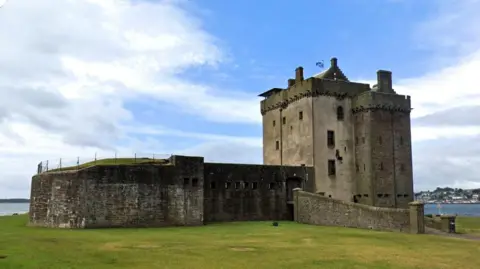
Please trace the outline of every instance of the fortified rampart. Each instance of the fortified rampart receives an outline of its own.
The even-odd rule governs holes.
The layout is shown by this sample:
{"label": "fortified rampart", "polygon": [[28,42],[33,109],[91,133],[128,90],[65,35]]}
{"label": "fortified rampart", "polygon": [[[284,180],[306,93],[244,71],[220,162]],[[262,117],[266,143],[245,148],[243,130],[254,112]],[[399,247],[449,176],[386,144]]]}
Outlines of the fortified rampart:
{"label": "fortified rampart", "polygon": [[203,157],[172,156],[167,164],[99,165],[73,171],[49,172],[36,175],[32,178],[30,213],[30,224],[37,226],[69,228],[143,227],[182,226],[202,225],[207,222],[242,220],[278,220],[293,219],[293,206],[288,207],[287,202],[293,199],[291,189],[298,187],[309,188],[308,177],[314,175],[312,167],[297,167],[233,164],[203,163]]}
{"label": "fortified rampart", "polygon": [[377,207],[345,201],[335,199],[299,190],[294,190],[294,217],[296,222],[307,224],[330,226],[352,227],[386,231],[392,231],[414,233],[424,233],[424,217],[423,204],[415,203],[411,203],[409,209]]}

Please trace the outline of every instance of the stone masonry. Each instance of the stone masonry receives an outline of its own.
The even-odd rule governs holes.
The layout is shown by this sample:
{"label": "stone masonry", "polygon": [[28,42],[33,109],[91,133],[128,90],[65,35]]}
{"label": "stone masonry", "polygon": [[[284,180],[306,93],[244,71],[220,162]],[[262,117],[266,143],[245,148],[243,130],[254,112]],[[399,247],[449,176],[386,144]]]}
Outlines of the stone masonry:
{"label": "stone masonry", "polygon": [[[371,87],[367,84],[351,82],[339,67],[337,59],[332,57],[330,67],[318,75],[304,80],[303,67],[295,69],[295,79],[288,79],[287,88],[274,88],[262,94],[261,111],[263,118],[263,165],[212,163],[205,163],[202,157],[172,156],[163,163],[148,163],[125,165],[98,165],[78,170],[40,173],[32,177],[30,213],[30,225],[49,227],[78,228],[191,226],[213,222],[259,220],[293,220],[295,215],[305,223],[362,227],[374,226],[380,229],[405,231],[412,222],[418,222],[419,208],[414,215],[407,209],[413,198],[413,190],[410,121],[410,97],[396,94],[392,87],[391,71],[377,71],[377,84]],[[301,187],[300,201],[294,201],[294,190]],[[422,233],[423,221],[414,230]]]}
{"label": "stone masonry", "polygon": [[288,80],[287,88],[274,88],[260,95],[265,98],[261,103],[261,112],[263,116],[263,149],[264,163],[272,165],[302,165],[313,166],[315,170],[315,192],[341,200],[381,207],[407,208],[409,202],[413,201],[413,186],[410,117],[410,97],[396,94],[392,86],[392,72],[381,70],[377,72],[377,84],[371,88],[368,84],[350,82],[338,65],[337,58],[332,58],[330,67],[323,72],[305,80],[302,66],[296,69],[295,78]]}

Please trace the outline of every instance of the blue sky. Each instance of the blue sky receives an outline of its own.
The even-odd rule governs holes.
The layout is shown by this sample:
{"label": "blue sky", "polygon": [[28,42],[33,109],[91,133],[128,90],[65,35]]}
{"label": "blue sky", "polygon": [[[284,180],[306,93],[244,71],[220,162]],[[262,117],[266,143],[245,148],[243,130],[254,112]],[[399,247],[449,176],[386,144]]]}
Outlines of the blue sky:
{"label": "blue sky", "polygon": [[40,161],[49,160],[50,166],[58,164],[61,157],[63,165],[74,164],[79,156],[81,162],[103,157],[163,154],[203,155],[208,161],[262,163],[262,133],[258,94],[274,87],[284,87],[297,66],[303,66],[307,77],[322,71],[314,63],[323,60],[328,67],[330,57],[338,57],[341,69],[352,80],[374,85],[378,68],[393,71],[394,87],[398,93],[412,95],[412,125],[415,189],[420,190],[444,186],[468,188],[480,187],[480,147],[477,142],[480,137],[480,121],[475,117],[480,111],[480,96],[476,80],[480,66],[480,4],[480,0],[410,0],[264,1],[174,0],[155,1],[105,0],[17,0],[8,2],[0,11],[0,95],[9,97],[0,99],[0,197],[28,197],[31,177]]}
{"label": "blue sky", "polygon": [[[314,64],[318,61],[324,61],[327,67],[332,56],[338,57],[341,66],[349,77],[355,79],[371,79],[375,77],[375,71],[380,68],[394,70],[395,78],[412,76],[426,71],[425,66],[429,56],[429,52],[416,46],[412,35],[419,20],[423,20],[428,13],[418,10],[433,8],[425,1],[414,6],[411,2],[381,1],[331,1],[327,4],[319,1],[301,1],[294,4],[290,1],[224,1],[206,0],[186,3],[185,7],[202,21],[203,28],[218,40],[214,40],[226,53],[225,61],[215,66],[197,66],[188,68],[181,74],[183,79],[202,84],[214,85],[222,94],[227,95],[232,91],[241,91],[255,96],[273,87],[284,87],[288,78],[292,77],[297,66],[303,66],[307,75],[312,75],[321,70]],[[137,121],[147,124],[154,123],[189,132],[214,132],[226,135],[243,136],[261,136],[261,129],[258,123],[221,123],[179,111],[177,107],[164,103],[154,102],[150,104],[130,102],[126,105],[135,115]],[[173,142],[172,150],[177,149],[179,142],[176,136],[163,136],[161,140]],[[180,143],[188,147],[197,144],[198,140],[185,138]],[[155,114],[147,113],[156,110]]]}

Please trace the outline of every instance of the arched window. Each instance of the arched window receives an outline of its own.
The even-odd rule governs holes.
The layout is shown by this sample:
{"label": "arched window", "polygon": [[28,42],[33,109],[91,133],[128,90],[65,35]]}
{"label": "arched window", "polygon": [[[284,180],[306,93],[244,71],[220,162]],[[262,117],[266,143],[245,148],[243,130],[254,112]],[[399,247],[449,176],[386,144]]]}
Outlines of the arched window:
{"label": "arched window", "polygon": [[337,120],[344,120],[344,111],[342,106],[338,106],[337,109]]}

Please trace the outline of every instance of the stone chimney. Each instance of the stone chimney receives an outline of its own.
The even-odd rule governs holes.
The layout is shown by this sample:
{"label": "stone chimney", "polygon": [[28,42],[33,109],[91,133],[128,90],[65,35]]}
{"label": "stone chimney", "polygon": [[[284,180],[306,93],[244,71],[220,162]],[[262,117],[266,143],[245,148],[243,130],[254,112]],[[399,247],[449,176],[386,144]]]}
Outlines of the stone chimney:
{"label": "stone chimney", "polygon": [[392,86],[392,72],[384,70],[378,70],[377,73],[377,87],[379,91],[379,92],[383,92],[388,93],[393,91]]}
{"label": "stone chimney", "polygon": [[295,73],[296,71],[295,77],[295,81],[296,83],[304,80],[303,69],[303,67],[299,66],[301,67],[296,68]]}
{"label": "stone chimney", "polygon": [[295,83],[295,79],[288,79],[288,87],[290,87],[294,85]]}
{"label": "stone chimney", "polygon": [[332,57],[334,58],[331,58],[331,67],[338,67],[338,59],[336,57]]}

